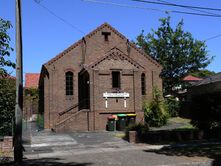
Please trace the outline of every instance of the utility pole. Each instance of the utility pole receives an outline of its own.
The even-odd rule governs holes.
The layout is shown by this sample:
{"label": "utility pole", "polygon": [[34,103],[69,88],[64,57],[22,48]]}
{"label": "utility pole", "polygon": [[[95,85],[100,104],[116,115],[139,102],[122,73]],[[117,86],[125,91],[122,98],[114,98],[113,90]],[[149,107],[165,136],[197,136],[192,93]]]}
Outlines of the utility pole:
{"label": "utility pole", "polygon": [[21,165],[22,160],[23,156],[22,139],[22,120],[23,100],[23,80],[22,53],[22,39],[21,12],[21,0],[16,0],[16,99],[15,118],[15,124],[14,143],[14,162],[19,165]]}

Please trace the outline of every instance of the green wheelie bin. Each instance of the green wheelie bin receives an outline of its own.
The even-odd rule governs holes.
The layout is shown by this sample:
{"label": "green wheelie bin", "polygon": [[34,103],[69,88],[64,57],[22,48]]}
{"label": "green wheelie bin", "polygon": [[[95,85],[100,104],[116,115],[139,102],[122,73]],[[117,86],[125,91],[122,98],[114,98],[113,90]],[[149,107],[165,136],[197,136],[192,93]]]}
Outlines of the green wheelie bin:
{"label": "green wheelie bin", "polygon": [[125,114],[117,114],[118,118],[117,125],[117,130],[122,131],[124,131],[126,128],[126,119],[127,115]]}
{"label": "green wheelie bin", "polygon": [[132,125],[136,123],[136,114],[127,114],[127,126]]}
{"label": "green wheelie bin", "polygon": [[115,131],[116,127],[116,122],[114,117],[110,116],[109,118],[108,116],[108,123],[107,130],[110,131]]}

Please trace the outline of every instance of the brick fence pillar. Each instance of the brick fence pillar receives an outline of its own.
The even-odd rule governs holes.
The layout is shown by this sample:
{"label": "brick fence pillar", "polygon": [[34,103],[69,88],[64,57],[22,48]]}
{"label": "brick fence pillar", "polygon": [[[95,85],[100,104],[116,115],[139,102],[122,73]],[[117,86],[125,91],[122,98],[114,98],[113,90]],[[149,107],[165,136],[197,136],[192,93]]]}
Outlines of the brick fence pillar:
{"label": "brick fence pillar", "polygon": [[132,143],[137,143],[137,132],[135,131],[129,131],[129,142]]}
{"label": "brick fence pillar", "polygon": [[3,140],[2,147],[2,151],[5,152],[12,152],[13,148],[13,137],[11,136],[5,136]]}

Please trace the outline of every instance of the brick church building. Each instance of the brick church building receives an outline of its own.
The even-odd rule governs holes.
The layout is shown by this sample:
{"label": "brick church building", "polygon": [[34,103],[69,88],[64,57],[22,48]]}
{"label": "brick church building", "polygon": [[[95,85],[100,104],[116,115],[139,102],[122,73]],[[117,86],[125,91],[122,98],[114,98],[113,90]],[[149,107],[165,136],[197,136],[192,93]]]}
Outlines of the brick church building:
{"label": "brick church building", "polygon": [[162,81],[159,77],[162,68],[159,64],[129,41],[129,40],[106,22],[100,26],[46,63],[42,66],[39,83],[40,97],[39,107],[41,112],[44,112],[44,125],[45,129],[52,129],[59,132],[70,131],[87,131],[106,130],[107,119],[110,115],[122,113],[126,114],[131,113],[136,114],[136,122],[143,122],[144,114],[142,110],[142,105],[144,100],[149,101],[152,97],[152,91],[154,85],[162,90]]}

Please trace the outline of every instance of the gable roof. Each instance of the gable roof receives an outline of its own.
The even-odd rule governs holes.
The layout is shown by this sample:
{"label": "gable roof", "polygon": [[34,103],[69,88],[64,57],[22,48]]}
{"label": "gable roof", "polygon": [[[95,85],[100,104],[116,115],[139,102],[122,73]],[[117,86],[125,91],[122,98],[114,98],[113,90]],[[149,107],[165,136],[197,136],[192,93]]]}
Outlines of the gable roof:
{"label": "gable roof", "polygon": [[75,43],[70,46],[66,49],[50,60],[43,65],[51,65],[51,64],[59,59],[69,52],[73,49],[77,47],[78,45],[82,43],[84,38],[89,38],[105,27],[109,28],[111,30],[117,35],[121,38],[128,41],[128,45],[135,49],[137,51],[144,56],[154,64],[158,67],[162,68],[162,67],[158,62],[153,59],[142,50],[139,48],[134,44],[130,42],[129,41],[126,37],[119,32],[109,24],[105,22],[106,23],[104,23],[88,34],[81,39],[79,40]]}
{"label": "gable roof", "polygon": [[38,73],[26,73],[25,76],[25,88],[37,88],[38,86],[40,74]]}
{"label": "gable roof", "polygon": [[91,63],[88,67],[89,67],[93,68],[99,64],[103,61],[107,59],[113,58],[114,59],[126,60],[135,67],[138,68],[145,68],[131,58],[124,53],[116,47],[114,47],[106,53],[104,57],[102,57],[95,62]]}

